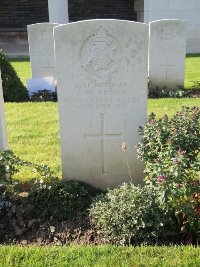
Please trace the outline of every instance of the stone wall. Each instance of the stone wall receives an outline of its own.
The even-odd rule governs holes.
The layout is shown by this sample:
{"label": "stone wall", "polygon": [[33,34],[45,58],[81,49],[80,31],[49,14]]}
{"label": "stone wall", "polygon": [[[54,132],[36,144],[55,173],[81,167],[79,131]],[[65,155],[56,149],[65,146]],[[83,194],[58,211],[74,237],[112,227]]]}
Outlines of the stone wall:
{"label": "stone wall", "polygon": [[136,14],[134,11],[134,0],[75,0],[68,0],[69,10],[69,20],[72,21],[84,20],[88,19],[107,18],[115,19],[130,20],[136,20]]}
{"label": "stone wall", "polygon": [[144,22],[144,0],[135,0],[134,3],[134,9],[137,14],[137,21],[140,22]]}
{"label": "stone wall", "polygon": [[[136,20],[136,14],[134,11],[134,0],[68,0],[69,8],[69,18],[71,22],[82,20],[100,18],[109,18],[131,20]],[[46,22],[49,20],[48,15],[48,0],[0,0],[0,31],[6,29],[26,29],[27,25],[30,24],[42,22]]]}
{"label": "stone wall", "polygon": [[46,0],[38,0],[40,1],[34,0],[0,0],[0,30],[9,29],[26,29],[27,25],[30,24],[42,22],[48,22],[48,1]]}

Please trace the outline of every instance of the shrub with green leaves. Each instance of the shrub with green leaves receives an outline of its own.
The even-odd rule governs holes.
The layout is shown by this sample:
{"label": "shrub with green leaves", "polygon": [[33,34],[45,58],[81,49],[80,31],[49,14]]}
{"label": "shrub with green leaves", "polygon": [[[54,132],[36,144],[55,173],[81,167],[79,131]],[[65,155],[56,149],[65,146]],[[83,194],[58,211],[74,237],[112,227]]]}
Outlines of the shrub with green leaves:
{"label": "shrub with green leaves", "polygon": [[[9,150],[5,150],[0,153],[0,188],[3,192],[0,191],[0,197],[6,192],[17,194],[22,191],[25,185],[28,195],[28,202],[32,205],[33,209],[32,208],[33,213],[39,217],[54,217],[54,219],[75,219],[89,215],[88,214],[88,210],[94,198],[98,195],[102,193],[102,190],[94,188],[93,186],[77,181],[73,181],[61,180],[55,177],[49,167],[45,165],[40,165],[22,160],[11,151]],[[25,183],[13,179],[13,175],[20,171],[22,167],[30,168],[29,169],[38,176]]]}
{"label": "shrub with green leaves", "polygon": [[30,193],[29,198],[34,207],[35,213],[40,217],[49,217],[53,216],[55,220],[56,219],[62,220],[63,219],[75,219],[89,215],[88,214],[88,210],[94,198],[102,192],[102,191],[82,182],[76,181],[58,180],[41,181],[35,184]]}
{"label": "shrub with green leaves", "polygon": [[28,93],[26,88],[22,83],[16,72],[6,57],[4,53],[0,49],[0,67],[2,79],[3,90],[4,100],[7,102],[21,102],[29,100]]}
{"label": "shrub with green leaves", "polygon": [[161,88],[157,86],[158,87],[152,87],[150,84],[149,87],[149,97],[152,98],[179,98],[188,97],[190,96],[189,91],[185,90],[182,86],[177,86],[177,87],[172,89],[168,89],[165,87]]}
{"label": "shrub with green leaves", "polygon": [[196,107],[191,108],[183,107],[181,111],[176,113],[170,120],[166,114],[160,119],[156,119],[156,117],[153,113],[149,116],[147,124],[140,128],[140,132],[143,137],[138,146],[138,155],[145,163],[145,180],[148,185],[157,189],[160,194],[163,198],[166,208],[173,208],[178,219],[182,231],[187,232],[196,236],[200,236],[200,110]]}
{"label": "shrub with green leaves", "polygon": [[91,222],[97,229],[101,231],[108,242],[124,245],[127,244],[137,244],[142,242],[149,243],[156,243],[160,240],[169,236],[172,236],[177,233],[177,223],[173,214],[162,206],[162,202],[155,190],[152,188],[147,187],[135,186],[131,183],[127,184],[126,183],[113,190],[109,190],[107,194],[99,197],[96,202],[94,202],[90,209],[90,218]]}
{"label": "shrub with green leaves", "polygon": [[55,101],[53,102],[57,101],[57,94],[56,92],[52,92],[49,90],[43,89],[45,90],[39,90],[38,92],[34,92],[30,97],[30,100],[33,102],[40,102]]}
{"label": "shrub with green leaves", "polygon": [[[39,176],[38,180],[36,179],[35,178],[36,183],[39,179],[40,182],[41,180],[46,182],[55,180],[56,178],[54,177],[52,172],[48,166],[41,164],[42,165],[34,164],[34,163],[22,160],[22,159],[14,154],[13,151],[9,150],[5,149],[7,150],[3,150],[0,154],[0,183],[3,184],[7,185],[8,183],[12,188],[13,182],[13,176],[20,171],[22,167],[26,167],[30,169],[33,173],[37,173]],[[14,184],[18,183],[17,182],[16,180]]]}

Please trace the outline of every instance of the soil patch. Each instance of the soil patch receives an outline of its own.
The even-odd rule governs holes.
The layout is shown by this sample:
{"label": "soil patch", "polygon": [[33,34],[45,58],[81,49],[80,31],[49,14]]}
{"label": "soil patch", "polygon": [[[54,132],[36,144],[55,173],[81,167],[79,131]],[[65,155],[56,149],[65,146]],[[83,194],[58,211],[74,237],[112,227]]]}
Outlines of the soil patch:
{"label": "soil patch", "polygon": [[105,243],[103,238],[99,232],[95,231],[92,226],[91,226],[87,217],[74,220],[63,220],[59,221],[54,219],[53,217],[47,218],[40,218],[33,216],[32,212],[32,208],[28,201],[28,199],[26,196],[26,192],[24,192],[21,198],[5,200],[7,201],[6,205],[0,209],[0,243],[8,245],[8,244],[35,245],[43,246],[44,245],[56,245],[60,246],[75,243],[73,244],[97,245]]}

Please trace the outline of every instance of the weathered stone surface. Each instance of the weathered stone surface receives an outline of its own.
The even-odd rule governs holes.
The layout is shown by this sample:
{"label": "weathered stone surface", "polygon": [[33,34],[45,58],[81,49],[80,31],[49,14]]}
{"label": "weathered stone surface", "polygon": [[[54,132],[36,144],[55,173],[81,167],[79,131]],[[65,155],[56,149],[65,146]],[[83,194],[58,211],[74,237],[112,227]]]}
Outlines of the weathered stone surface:
{"label": "weathered stone surface", "polygon": [[28,30],[29,48],[31,65],[32,73],[32,78],[53,77],[55,78],[55,64],[54,47],[53,32],[53,28],[59,24],[53,23],[37,23],[39,24],[28,25]]}
{"label": "weathered stone surface", "polygon": [[[54,31],[55,43],[57,85],[60,117],[61,137],[63,178],[81,180],[101,188],[113,187],[131,179],[127,166],[127,155],[133,181],[140,182],[143,176],[143,164],[138,160],[135,146],[140,139],[138,132],[138,127],[146,122],[148,59],[148,25],[144,24],[125,21],[111,20],[90,20],[56,27]],[[128,144],[125,152],[121,150],[122,141]]]}
{"label": "weathered stone surface", "polygon": [[150,83],[153,88],[157,86],[161,88],[165,87],[171,89],[173,89],[180,85],[184,85],[185,69],[186,43],[186,25],[184,21],[176,20],[161,20],[150,23],[150,34],[149,57],[149,75]]}

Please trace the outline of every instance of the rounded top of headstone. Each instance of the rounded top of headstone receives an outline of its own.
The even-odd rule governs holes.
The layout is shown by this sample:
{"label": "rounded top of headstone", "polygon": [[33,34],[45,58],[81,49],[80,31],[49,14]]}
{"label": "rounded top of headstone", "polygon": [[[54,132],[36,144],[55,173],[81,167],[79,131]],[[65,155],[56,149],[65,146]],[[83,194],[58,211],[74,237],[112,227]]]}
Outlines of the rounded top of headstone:
{"label": "rounded top of headstone", "polygon": [[53,28],[60,25],[61,24],[56,23],[52,23],[47,22],[43,23],[38,23],[27,25],[27,29],[30,30],[30,29],[45,28]]}
{"label": "rounded top of headstone", "polygon": [[[143,23],[139,22],[125,20],[109,19],[94,19],[90,20],[84,20],[73,22],[66,24],[58,24],[56,27],[56,32],[59,27],[60,31],[63,27],[69,28],[70,27],[74,27],[75,25],[88,24],[93,23],[91,24],[100,23],[118,23],[126,23],[128,25],[137,25],[137,27],[148,27],[148,25],[147,23]],[[100,36],[100,31],[99,34],[98,32],[99,36]]]}
{"label": "rounded top of headstone", "polygon": [[163,19],[159,20],[151,21],[150,24],[163,24],[161,23],[166,24],[164,23],[173,24],[186,24],[186,21],[177,19]]}

